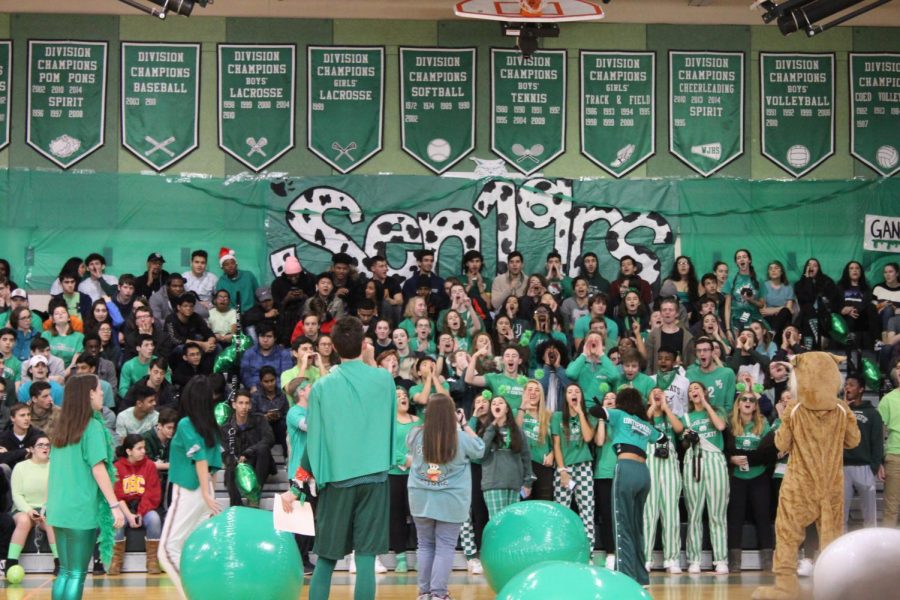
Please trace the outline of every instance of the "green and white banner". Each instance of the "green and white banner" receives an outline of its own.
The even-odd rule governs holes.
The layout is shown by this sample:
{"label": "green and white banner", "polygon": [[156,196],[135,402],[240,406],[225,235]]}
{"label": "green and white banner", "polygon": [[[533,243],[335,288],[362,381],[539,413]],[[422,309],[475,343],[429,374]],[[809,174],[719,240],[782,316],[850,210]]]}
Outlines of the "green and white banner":
{"label": "green and white banner", "polygon": [[9,144],[10,138],[11,74],[12,62],[12,41],[0,41],[0,149],[5,148]]}
{"label": "green and white banner", "polygon": [[67,169],[101,147],[105,141],[106,93],[108,43],[52,40],[30,40],[28,55],[27,109],[26,143],[62,169]]}
{"label": "green and white banner", "polygon": [[834,79],[835,59],[833,54],[785,53],[762,53],[760,55],[760,110],[762,154],[793,176],[799,178],[809,172],[834,153],[834,108],[835,84]]}
{"label": "green and white banner", "polygon": [[356,168],[381,150],[383,142],[384,72],[384,47],[332,46],[308,46],[308,148],[336,170],[345,174]]}
{"label": "green and white banner", "polygon": [[465,157],[475,147],[475,108],[476,48],[410,48],[400,47],[400,60],[401,135],[403,150],[436,174],[441,174]]}
{"label": "green and white banner", "polygon": [[200,44],[176,44],[123,42],[121,50],[121,122],[122,145],[134,155],[157,171],[161,171],[175,163],[198,147],[199,110]]}
{"label": "green and white banner", "polygon": [[851,143],[851,152],[853,156],[886,178],[900,172],[900,74],[900,53],[850,53]]}
{"label": "green and white banner", "polygon": [[615,178],[622,177],[645,161],[655,153],[655,52],[602,52],[582,51],[580,56],[581,68],[581,153]]}
{"label": "green and white banner", "polygon": [[294,147],[295,141],[294,135],[295,129],[296,48],[294,44],[280,45],[252,45],[218,44],[218,111],[219,147],[253,171],[259,172]]}
{"label": "green and white banner", "polygon": [[521,173],[528,175],[547,165],[565,151],[566,103],[566,71],[567,63],[565,50],[538,50],[527,58],[517,49],[493,49],[491,51],[491,135],[492,151],[500,156]]}
{"label": "green and white banner", "polygon": [[744,54],[740,52],[699,52],[669,51],[669,123],[670,151],[692,169],[706,178],[740,156],[744,149]]}

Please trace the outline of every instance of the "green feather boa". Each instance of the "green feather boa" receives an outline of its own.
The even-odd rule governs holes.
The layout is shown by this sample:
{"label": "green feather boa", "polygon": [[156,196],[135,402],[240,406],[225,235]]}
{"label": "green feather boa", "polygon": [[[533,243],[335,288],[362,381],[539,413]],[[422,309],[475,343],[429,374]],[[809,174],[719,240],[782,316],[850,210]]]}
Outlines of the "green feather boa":
{"label": "green feather boa", "polygon": [[[99,542],[100,558],[108,571],[113,554],[115,535],[114,519],[108,503],[103,494],[98,492],[98,518],[100,529],[98,541]],[[107,427],[101,411],[94,411],[92,418],[100,424],[105,436],[107,448],[107,454],[106,467],[112,484],[117,480],[117,473],[114,466],[115,458],[115,447],[112,436]]]}

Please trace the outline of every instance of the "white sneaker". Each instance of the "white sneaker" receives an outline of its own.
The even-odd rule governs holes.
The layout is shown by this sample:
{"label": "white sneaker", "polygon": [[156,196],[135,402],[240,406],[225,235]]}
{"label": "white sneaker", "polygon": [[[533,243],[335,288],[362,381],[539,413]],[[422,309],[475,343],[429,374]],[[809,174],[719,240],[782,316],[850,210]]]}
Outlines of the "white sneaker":
{"label": "white sneaker", "polygon": [[355,557],[353,553],[352,552],[349,556],[348,561],[348,570],[350,574],[355,574],[356,572]]}
{"label": "white sneaker", "polygon": [[682,570],[677,560],[670,561],[664,561],[664,569],[670,574],[681,574]]}
{"label": "white sneaker", "polygon": [[470,574],[475,575],[479,575],[483,574],[483,567],[479,558],[473,558],[467,560],[467,569]]}
{"label": "white sneaker", "polygon": [[688,571],[689,574],[699,574],[701,573],[701,569],[700,564],[699,562],[693,562],[689,564]]}
{"label": "white sneaker", "polygon": [[646,561],[648,562],[645,562],[645,569],[648,573],[652,571],[652,564],[650,561]]}
{"label": "white sneaker", "polygon": [[387,569],[378,556],[375,556],[375,572],[378,574],[382,574],[387,572]]}
{"label": "white sneaker", "polygon": [[416,600],[431,600],[431,595],[428,593],[424,594],[421,594],[417,596]]}
{"label": "white sneaker", "polygon": [[615,554],[607,554],[605,562],[605,568],[612,570],[616,570],[616,561]]}
{"label": "white sneaker", "polygon": [[715,573],[719,575],[725,575],[729,574],[729,570],[727,561],[719,561],[715,563]]}
{"label": "white sneaker", "polygon": [[798,576],[803,577],[811,577],[813,573],[814,569],[814,565],[813,561],[807,558],[801,559],[798,564],[797,571]]}

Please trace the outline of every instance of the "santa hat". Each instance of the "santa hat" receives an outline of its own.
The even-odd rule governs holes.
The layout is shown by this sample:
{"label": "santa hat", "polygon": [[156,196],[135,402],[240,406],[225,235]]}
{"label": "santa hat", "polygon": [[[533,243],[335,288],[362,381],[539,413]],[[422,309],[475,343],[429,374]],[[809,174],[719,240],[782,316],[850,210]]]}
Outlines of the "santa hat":
{"label": "santa hat", "polygon": [[219,263],[221,267],[226,260],[236,260],[236,256],[234,250],[226,247],[221,247],[219,253]]}

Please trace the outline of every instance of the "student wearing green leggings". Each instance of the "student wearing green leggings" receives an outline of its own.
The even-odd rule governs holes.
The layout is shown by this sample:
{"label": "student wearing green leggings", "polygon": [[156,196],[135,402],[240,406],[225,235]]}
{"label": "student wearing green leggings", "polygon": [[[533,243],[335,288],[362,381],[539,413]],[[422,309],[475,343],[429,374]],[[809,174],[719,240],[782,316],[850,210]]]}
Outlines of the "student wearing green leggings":
{"label": "student wearing green leggings", "polygon": [[99,529],[101,558],[107,566],[111,562],[115,529],[124,526],[124,518],[112,485],[114,453],[111,435],[104,425],[100,411],[103,406],[103,393],[99,379],[94,375],[76,375],[67,382],[60,422],[54,433],[46,513],[47,523],[55,530],[60,564],[60,570],[52,589],[52,600],[79,600],[82,596],[87,571]]}

